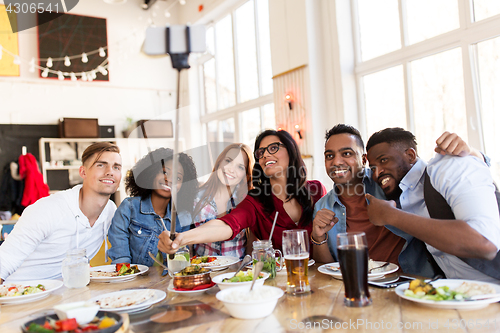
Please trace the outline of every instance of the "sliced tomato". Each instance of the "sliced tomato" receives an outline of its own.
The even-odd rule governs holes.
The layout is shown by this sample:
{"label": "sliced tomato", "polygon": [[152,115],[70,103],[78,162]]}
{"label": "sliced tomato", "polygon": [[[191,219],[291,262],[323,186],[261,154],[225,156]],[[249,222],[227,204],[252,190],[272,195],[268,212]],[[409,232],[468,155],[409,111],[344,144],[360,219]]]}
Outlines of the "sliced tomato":
{"label": "sliced tomato", "polygon": [[128,263],[117,263],[116,266],[116,270],[117,272],[120,271],[120,270],[124,264],[127,268],[130,268],[130,264]]}
{"label": "sliced tomato", "polygon": [[88,325],[81,330],[84,332],[92,331],[100,329],[99,328],[98,326],[93,324],[90,324]]}
{"label": "sliced tomato", "polygon": [[69,318],[71,319],[60,320],[55,322],[56,330],[57,331],[70,331],[75,329],[78,328],[78,324],[75,318]]}
{"label": "sliced tomato", "polygon": [[53,328],[48,321],[45,321],[44,325],[42,326],[46,329],[54,330],[53,329]]}
{"label": "sliced tomato", "polygon": [[215,257],[208,257],[207,262],[212,262],[218,259]]}
{"label": "sliced tomato", "polygon": [[13,287],[15,286],[8,288],[8,292],[9,291],[13,290],[18,288],[17,287]]}

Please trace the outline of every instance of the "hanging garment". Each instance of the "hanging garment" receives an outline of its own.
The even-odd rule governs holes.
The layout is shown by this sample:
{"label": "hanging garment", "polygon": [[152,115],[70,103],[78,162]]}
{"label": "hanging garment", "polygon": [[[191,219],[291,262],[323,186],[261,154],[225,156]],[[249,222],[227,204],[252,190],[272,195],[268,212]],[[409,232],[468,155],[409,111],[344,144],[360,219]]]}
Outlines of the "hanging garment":
{"label": "hanging garment", "polygon": [[11,163],[18,164],[14,162],[7,163],[3,169],[1,182],[0,187],[0,211],[9,211],[13,213],[21,215],[24,209],[24,208],[21,204],[23,193],[24,185],[24,181],[18,181],[12,177],[11,168]]}
{"label": "hanging garment", "polygon": [[49,189],[48,185],[44,183],[42,175],[38,167],[37,162],[35,158],[32,154],[28,153],[28,154],[19,156],[19,172],[21,179],[23,179],[25,184],[24,187],[23,198],[21,204],[26,207],[41,198],[49,195]]}

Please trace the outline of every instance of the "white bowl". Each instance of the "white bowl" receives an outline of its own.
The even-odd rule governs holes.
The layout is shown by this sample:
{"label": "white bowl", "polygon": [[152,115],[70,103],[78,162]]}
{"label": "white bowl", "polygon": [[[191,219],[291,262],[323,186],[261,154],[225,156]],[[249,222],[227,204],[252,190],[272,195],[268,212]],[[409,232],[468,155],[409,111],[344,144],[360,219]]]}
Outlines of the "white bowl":
{"label": "white bowl", "polygon": [[54,309],[60,321],[61,320],[75,318],[77,322],[81,325],[86,324],[92,321],[95,317],[100,308],[99,305],[87,302],[82,301],[80,302],[68,303],[54,306]]}
{"label": "white bowl", "polygon": [[[218,275],[212,278],[212,281],[218,285],[221,291],[227,288],[229,288],[247,286],[249,289],[250,285],[251,287],[252,281],[242,282],[221,282],[226,278],[230,278],[234,276],[234,272],[232,273],[227,273]],[[259,286],[263,286],[265,281],[270,275],[269,273],[265,272],[261,272],[260,275],[264,277],[260,279],[256,279],[254,288],[258,287]]]}
{"label": "white bowl", "polygon": [[230,315],[236,318],[243,319],[254,319],[266,317],[274,311],[279,298],[283,296],[284,292],[280,288],[269,286],[254,287],[253,291],[263,295],[264,299],[254,300],[229,300],[228,297],[235,293],[248,293],[250,288],[249,286],[242,286],[244,287],[230,288],[221,291],[216,294],[217,299],[223,302]]}

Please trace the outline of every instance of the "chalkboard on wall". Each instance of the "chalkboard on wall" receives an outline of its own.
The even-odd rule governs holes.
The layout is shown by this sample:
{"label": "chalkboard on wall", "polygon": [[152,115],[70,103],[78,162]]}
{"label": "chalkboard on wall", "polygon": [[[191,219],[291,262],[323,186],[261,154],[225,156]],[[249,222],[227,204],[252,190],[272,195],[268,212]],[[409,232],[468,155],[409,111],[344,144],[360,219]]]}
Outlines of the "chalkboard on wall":
{"label": "chalkboard on wall", "polygon": [[[107,48],[107,36],[106,19],[93,17],[68,14],[57,17],[58,13],[43,12],[37,14],[38,22],[48,22],[38,26],[39,58],[44,59],[53,58],[59,58],[79,56],[70,60],[71,66],[66,66],[63,61],[54,61],[51,70],[77,74],[94,70],[99,66],[107,64],[108,54],[109,50],[105,49],[105,55],[103,58],[99,53],[99,47]],[[93,80],[104,81],[109,81],[109,73],[105,75],[96,70],[96,78]],[[57,78],[59,75],[48,72],[48,78]],[[88,60],[86,63],[82,61],[82,53],[86,53]],[[39,65],[43,68],[47,67],[47,61],[41,61]],[[40,78],[43,71],[41,68],[40,73]],[[80,79],[81,75],[76,77]]]}

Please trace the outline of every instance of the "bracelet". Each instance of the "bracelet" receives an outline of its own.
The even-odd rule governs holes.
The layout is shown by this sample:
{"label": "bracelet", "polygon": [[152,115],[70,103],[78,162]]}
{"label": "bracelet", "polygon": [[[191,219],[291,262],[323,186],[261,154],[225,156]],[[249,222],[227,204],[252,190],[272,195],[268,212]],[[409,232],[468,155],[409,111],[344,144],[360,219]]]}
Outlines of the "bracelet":
{"label": "bracelet", "polygon": [[313,244],[318,246],[321,245],[325,244],[328,240],[329,236],[328,238],[328,233],[326,233],[326,237],[323,241],[319,242],[317,242],[317,241],[313,239],[312,234],[312,232],[310,238]]}

